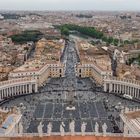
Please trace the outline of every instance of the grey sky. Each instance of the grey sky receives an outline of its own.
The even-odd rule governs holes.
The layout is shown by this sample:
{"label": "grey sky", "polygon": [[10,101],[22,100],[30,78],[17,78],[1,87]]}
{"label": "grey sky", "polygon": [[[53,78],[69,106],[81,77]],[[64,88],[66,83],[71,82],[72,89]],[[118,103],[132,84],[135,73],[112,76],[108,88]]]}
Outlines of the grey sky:
{"label": "grey sky", "polygon": [[0,10],[127,10],[140,11],[140,0],[0,0]]}

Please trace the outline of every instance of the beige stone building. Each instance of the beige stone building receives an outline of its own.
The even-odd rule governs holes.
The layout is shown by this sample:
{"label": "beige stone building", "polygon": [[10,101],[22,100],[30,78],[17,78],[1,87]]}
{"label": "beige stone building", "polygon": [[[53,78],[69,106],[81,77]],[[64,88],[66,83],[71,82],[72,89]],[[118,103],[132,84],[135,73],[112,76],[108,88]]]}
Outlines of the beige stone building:
{"label": "beige stone building", "polygon": [[99,48],[96,46],[94,46],[85,41],[82,41],[77,39],[76,41],[76,45],[80,59],[81,62],[76,66],[76,72],[77,76],[82,77],[90,77],[96,80],[98,84],[103,84],[105,77],[112,76],[111,64],[111,60],[109,56],[107,54],[103,49]]}
{"label": "beige stone building", "polygon": [[10,71],[9,78],[10,79],[25,78],[25,77],[29,78],[34,79],[37,81],[38,86],[42,86],[45,81],[47,81],[48,78],[55,77],[63,77],[64,75],[64,65],[59,62],[53,61],[49,61],[43,62],[39,60],[35,60],[27,62],[25,64],[11,72]]}

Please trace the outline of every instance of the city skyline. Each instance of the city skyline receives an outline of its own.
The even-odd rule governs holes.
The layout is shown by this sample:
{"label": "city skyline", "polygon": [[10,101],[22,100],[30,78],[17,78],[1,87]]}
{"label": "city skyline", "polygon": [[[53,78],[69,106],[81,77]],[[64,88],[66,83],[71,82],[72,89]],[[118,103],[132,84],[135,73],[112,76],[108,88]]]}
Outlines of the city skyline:
{"label": "city skyline", "polygon": [[130,140],[140,140],[140,7],[140,0],[47,0],[0,0],[0,93],[0,139],[13,140],[60,140],[61,138],[67,140]]}
{"label": "city skyline", "polygon": [[50,0],[52,1],[45,0],[41,0],[34,2],[34,0],[7,0],[3,1],[1,0],[0,3],[0,10],[86,10],[109,11],[138,11],[140,10],[139,5],[140,5],[140,1],[136,0],[99,0],[75,0],[77,1],[71,0]]}

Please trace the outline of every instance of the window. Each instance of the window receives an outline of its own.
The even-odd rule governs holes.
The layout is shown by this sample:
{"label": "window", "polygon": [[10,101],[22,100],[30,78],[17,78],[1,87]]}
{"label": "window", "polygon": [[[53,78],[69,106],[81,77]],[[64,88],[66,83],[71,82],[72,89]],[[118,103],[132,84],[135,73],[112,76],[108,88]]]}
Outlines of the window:
{"label": "window", "polygon": [[59,70],[60,74],[62,71],[60,68]]}

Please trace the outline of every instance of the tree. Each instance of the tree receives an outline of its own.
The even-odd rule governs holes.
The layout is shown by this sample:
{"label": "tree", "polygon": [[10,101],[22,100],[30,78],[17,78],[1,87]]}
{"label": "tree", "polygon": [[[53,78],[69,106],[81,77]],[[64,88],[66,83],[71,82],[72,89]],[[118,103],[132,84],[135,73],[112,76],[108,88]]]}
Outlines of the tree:
{"label": "tree", "polygon": [[64,35],[68,36],[69,34],[69,29],[66,27],[62,27],[61,30],[61,34]]}
{"label": "tree", "polygon": [[109,37],[107,41],[110,45],[113,41],[113,37]]}
{"label": "tree", "polygon": [[24,43],[28,41],[31,41],[35,42],[39,40],[40,38],[40,36],[44,35],[39,31],[33,30],[29,31],[27,30],[23,32],[22,33],[10,36],[13,42],[18,43]]}
{"label": "tree", "polygon": [[[112,44],[116,46],[120,45],[120,46],[125,43],[121,40],[120,39],[120,44],[119,43],[119,39],[111,37],[107,37],[103,32],[98,30],[94,27],[90,27],[82,26],[71,24],[65,24],[63,25],[57,26],[57,29],[58,27],[61,31],[61,34],[64,35],[69,35],[69,31],[75,31],[87,36],[89,36],[93,38],[100,39],[105,42],[106,42],[107,46],[108,45]],[[128,44],[131,42],[129,41],[124,42]]]}
{"label": "tree", "polygon": [[114,46],[118,46],[119,40],[115,38],[113,41],[114,45]]}

